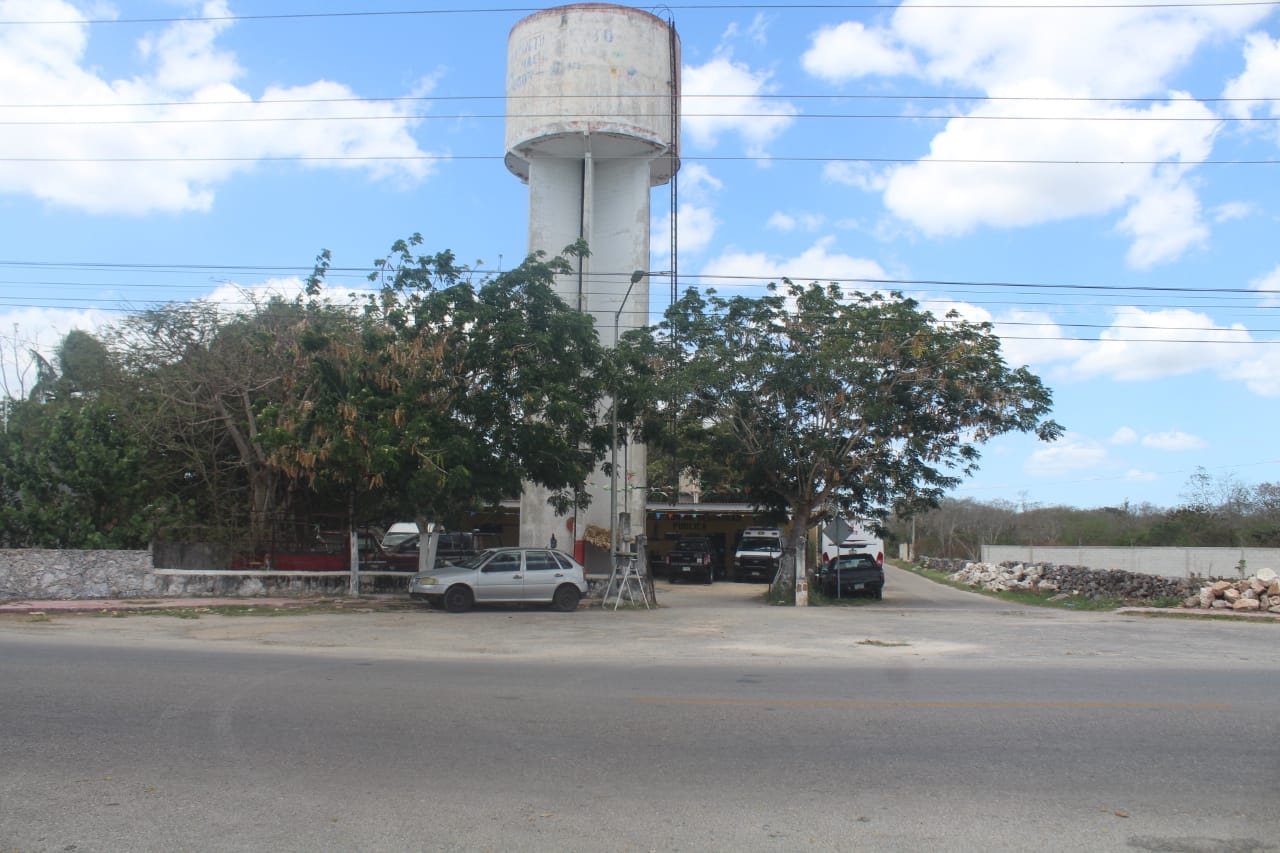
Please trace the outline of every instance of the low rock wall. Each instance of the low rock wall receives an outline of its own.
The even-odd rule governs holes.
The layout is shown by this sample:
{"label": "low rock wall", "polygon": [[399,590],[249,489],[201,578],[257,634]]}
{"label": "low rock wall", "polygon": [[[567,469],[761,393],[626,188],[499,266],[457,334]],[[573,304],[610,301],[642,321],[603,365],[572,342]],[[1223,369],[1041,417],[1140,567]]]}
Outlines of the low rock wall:
{"label": "low rock wall", "polygon": [[1066,566],[1043,563],[1006,562],[997,565],[957,560],[924,557],[921,562],[926,568],[947,573],[952,580],[994,591],[1019,590],[1062,593],[1095,599],[1116,598],[1128,601],[1183,600],[1199,593],[1200,582],[1186,578],[1168,578],[1118,570],[1096,570],[1078,566]]}
{"label": "low rock wall", "polygon": [[[285,597],[323,596],[345,596],[349,594],[351,575],[347,572],[210,571],[156,570],[159,586],[158,595],[173,597],[247,597],[262,596]],[[407,593],[409,573],[360,572],[360,594]]]}
{"label": "low rock wall", "polygon": [[[115,551],[12,549],[0,551],[0,601],[38,600],[122,599],[197,596],[251,597],[256,596],[330,596],[350,594],[350,575],[346,572],[282,572],[218,570],[167,570],[154,568],[150,551]],[[360,591],[364,594],[407,592],[408,573],[361,572]]]}
{"label": "low rock wall", "polygon": [[153,570],[149,551],[85,551],[30,549],[0,550],[0,600],[76,599],[149,597],[161,594],[159,581]]}

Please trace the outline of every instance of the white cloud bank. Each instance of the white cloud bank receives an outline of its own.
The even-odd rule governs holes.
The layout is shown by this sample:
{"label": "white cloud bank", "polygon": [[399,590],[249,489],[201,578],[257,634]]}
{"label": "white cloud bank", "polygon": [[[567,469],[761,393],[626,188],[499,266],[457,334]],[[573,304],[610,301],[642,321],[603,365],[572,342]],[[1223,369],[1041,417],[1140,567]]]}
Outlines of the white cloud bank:
{"label": "white cloud bank", "polygon": [[[425,155],[410,133],[415,123],[397,103],[353,102],[356,92],[331,80],[268,88],[257,98],[234,85],[243,72],[234,54],[219,48],[216,39],[233,24],[228,20],[176,22],[139,40],[136,49],[147,70],[139,75],[115,80],[87,61],[90,26],[76,23],[8,24],[0,29],[0,100],[10,106],[5,115],[18,123],[5,127],[0,175],[0,193],[31,195],[55,205],[97,213],[139,214],[210,209],[218,185],[270,158],[297,158],[301,168],[341,168],[365,171],[374,176],[422,180],[435,168],[432,160],[414,159]],[[8,21],[78,21],[83,13],[63,0],[0,0],[0,19]],[[199,7],[202,18],[229,16],[226,0],[209,0]],[[55,112],[38,105],[61,104]],[[313,158],[376,158],[318,160]]]}
{"label": "white cloud bank", "polygon": [[[1102,378],[1123,382],[1149,381],[1181,376],[1207,370],[1214,373],[1223,381],[1243,383],[1253,394],[1269,397],[1280,396],[1280,344],[1256,340],[1242,324],[1223,326],[1205,314],[1186,309],[1145,310],[1136,306],[1113,309],[1111,325],[1102,331],[1096,341],[1068,340],[1062,330],[1049,317],[1016,311],[993,321],[1008,363],[1027,364],[1061,382],[1076,382]],[[1034,322],[1034,341],[1018,340],[1028,334],[1025,327],[1007,322],[1016,316],[1020,321],[1039,316]],[[981,308],[961,312],[971,319],[992,320]]]}
{"label": "white cloud bank", "polygon": [[[835,237],[824,237],[796,256],[787,258],[763,252],[745,251],[731,249],[709,261],[701,270],[702,281],[727,295],[736,290],[747,289],[747,295],[760,296],[759,283],[780,282],[783,277],[802,285],[815,281],[822,283],[839,280],[862,279],[886,279],[887,275],[881,266],[874,261],[832,250],[835,244]],[[850,286],[850,290],[868,288]]]}
{"label": "white cloud bank", "polygon": [[[991,97],[948,121],[917,163],[875,170],[845,166],[829,170],[827,177],[882,194],[890,212],[931,236],[960,235],[981,227],[1010,228],[1080,217],[1121,214],[1115,229],[1132,240],[1127,262],[1139,269],[1173,261],[1206,241],[1209,230],[1189,170],[1209,156],[1220,125],[1211,109],[1170,85],[1201,45],[1242,35],[1271,11],[1264,7],[1235,6],[1090,8],[1086,13],[1044,2],[1020,7],[947,9],[911,0],[900,5],[886,27],[871,28],[852,21],[815,32],[801,63],[811,75],[836,84],[902,75]],[[1248,69],[1229,89],[1248,97],[1273,97],[1280,71],[1280,45],[1259,34],[1248,37]],[[1139,105],[1100,100],[1120,96],[1164,99]],[[1107,161],[1106,165],[1082,166],[1079,161]],[[1170,122],[1172,116],[1196,120]]]}

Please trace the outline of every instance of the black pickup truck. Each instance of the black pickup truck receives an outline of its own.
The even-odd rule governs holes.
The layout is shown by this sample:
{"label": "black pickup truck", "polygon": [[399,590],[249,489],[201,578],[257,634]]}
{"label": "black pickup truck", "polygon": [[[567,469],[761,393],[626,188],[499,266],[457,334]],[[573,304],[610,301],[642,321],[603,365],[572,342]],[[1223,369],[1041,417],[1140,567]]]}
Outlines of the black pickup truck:
{"label": "black pickup truck", "polygon": [[828,563],[819,573],[819,584],[823,594],[831,598],[840,598],[861,595],[869,595],[878,600],[883,597],[884,577],[883,569],[873,556],[866,554],[852,554],[839,556]]}
{"label": "black pickup truck", "polygon": [[683,536],[675,542],[668,558],[668,580],[672,583],[697,580],[710,585],[722,570],[717,564],[721,559],[711,538],[704,536]]}

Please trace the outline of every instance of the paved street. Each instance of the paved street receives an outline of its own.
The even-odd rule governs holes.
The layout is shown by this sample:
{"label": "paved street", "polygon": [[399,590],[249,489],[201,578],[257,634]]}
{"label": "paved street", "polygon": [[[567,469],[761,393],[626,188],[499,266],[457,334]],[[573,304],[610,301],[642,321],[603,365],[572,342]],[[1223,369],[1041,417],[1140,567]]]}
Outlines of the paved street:
{"label": "paved street", "polygon": [[1076,613],[1015,607],[890,571],[886,601],[800,611],[760,604],[761,586],[659,586],[660,610],[553,612],[498,608],[457,615],[425,610],[270,616],[106,616],[0,617],[0,851],[350,850],[1143,850],[1191,853],[1280,850],[1280,694],[1275,685],[1278,623]]}

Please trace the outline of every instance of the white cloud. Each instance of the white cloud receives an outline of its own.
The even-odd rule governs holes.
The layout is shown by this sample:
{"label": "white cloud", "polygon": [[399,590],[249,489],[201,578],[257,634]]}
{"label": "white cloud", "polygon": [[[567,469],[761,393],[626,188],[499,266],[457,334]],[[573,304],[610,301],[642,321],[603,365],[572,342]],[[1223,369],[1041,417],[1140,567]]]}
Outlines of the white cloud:
{"label": "white cloud", "polygon": [[803,55],[801,60],[804,70],[815,77],[833,82],[846,82],[871,75],[891,76],[916,72],[915,61],[910,52],[894,42],[892,33],[879,29],[867,29],[862,23],[850,21],[831,27],[824,27],[812,36],[812,45]]}
{"label": "white cloud", "polygon": [[1243,361],[1234,367],[1232,378],[1242,381],[1255,394],[1265,397],[1280,397],[1280,345],[1272,344],[1265,347],[1265,354],[1257,358]]}
{"label": "white cloud", "polygon": [[1219,224],[1246,218],[1257,213],[1258,209],[1256,205],[1246,202],[1229,202],[1214,207],[1211,212],[1215,222]]}
{"label": "white cloud", "polygon": [[[703,251],[712,241],[721,221],[715,214],[712,202],[716,194],[723,186],[721,181],[714,177],[702,164],[689,164],[681,168],[681,189],[684,199],[678,208],[679,220],[679,252],[691,253]],[[651,222],[651,240],[652,254],[655,261],[665,265],[670,257],[671,216],[669,211]]]}
{"label": "white cloud", "polygon": [[1092,439],[1076,434],[1067,434],[1052,444],[1035,450],[1024,464],[1024,471],[1031,476],[1061,476],[1082,471],[1098,469],[1106,464],[1108,460],[1106,449]]}
{"label": "white cloud", "polygon": [[[302,162],[300,168],[340,168],[366,171],[378,177],[426,178],[435,165],[421,158],[425,153],[409,133],[415,122],[395,104],[333,100],[353,98],[356,93],[342,84],[326,81],[268,88],[258,100],[233,84],[243,73],[234,54],[218,48],[216,37],[232,25],[229,21],[182,21],[143,38],[138,45],[144,73],[117,79],[87,60],[91,27],[73,23],[6,27],[0,31],[0,100],[12,105],[68,104],[57,112],[56,124],[35,124],[50,117],[48,111],[10,111],[30,124],[6,127],[6,161],[0,164],[0,192],[30,195],[56,205],[98,213],[140,214],[210,209],[218,186],[233,176],[257,168],[260,157],[377,158]],[[62,0],[0,0],[0,18],[8,20],[78,20],[83,14]],[[228,14],[224,0],[210,0],[201,14],[214,17]],[[62,162],[22,162],[54,158]]]}
{"label": "white cloud", "polygon": [[1001,348],[1006,362],[1013,366],[1032,365],[1049,365],[1080,357],[1088,348],[1088,342],[1075,340],[1046,312],[1017,309],[1012,309],[993,319],[994,331],[1002,339]]}
{"label": "white cloud", "polygon": [[[144,59],[155,60],[155,84],[174,94],[196,92],[207,87],[215,87],[235,79],[243,73],[233,53],[217,50],[215,43],[217,36],[232,25],[228,20],[178,21],[161,33],[145,35],[138,43],[139,52]],[[230,13],[225,0],[208,0],[199,13],[203,18],[226,18]]]}
{"label": "white cloud", "polygon": [[1175,452],[1202,449],[1208,446],[1207,442],[1201,437],[1175,430],[1166,432],[1152,433],[1143,436],[1141,442],[1143,447],[1162,451]]}
{"label": "white cloud", "polygon": [[[1212,121],[1129,121],[1133,119],[1179,116],[1212,120],[1213,116],[1202,103],[1181,99],[1137,109],[1113,103],[1090,103],[1071,107],[1052,101],[1037,108],[1021,101],[984,102],[966,118],[953,119],[932,141],[930,152],[919,162],[887,170],[884,202],[890,211],[932,236],[961,235],[981,226],[1016,227],[1104,214],[1131,204],[1136,211],[1125,225],[1126,232],[1154,242],[1155,236],[1149,229],[1156,217],[1146,210],[1174,199],[1181,203],[1163,219],[1176,235],[1163,244],[1144,247],[1141,260],[1173,257],[1177,248],[1202,237],[1198,202],[1186,187],[1181,169],[1159,173],[1149,162],[1193,163],[1208,156],[1218,124]],[[1043,83],[1017,88],[1020,97],[1069,97],[1076,93]],[[1017,118],[1039,109],[1043,115],[1062,115],[1068,110],[1085,121],[1029,121]],[[1034,165],[1024,161],[1060,161],[1064,164]],[[1098,165],[1083,165],[1075,161],[1109,161]]]}
{"label": "white cloud", "polygon": [[[1122,213],[1121,232],[1134,240],[1129,262],[1142,268],[1172,260],[1207,239],[1200,205],[1186,171],[1209,156],[1219,125],[1205,105],[1168,89],[1202,44],[1244,34],[1270,11],[1263,7],[1232,6],[1096,8],[1085,14],[1044,1],[1021,7],[948,9],[910,0],[899,5],[887,28],[870,28],[852,21],[817,33],[806,56],[806,70],[826,80],[913,74],[924,81],[1001,98],[1029,98],[1034,100],[984,101],[946,124],[919,162],[877,173],[865,167],[828,167],[825,178],[869,191],[884,182],[884,204],[894,214],[930,236],[959,236],[980,227],[1013,228],[1074,218]],[[1237,84],[1261,97],[1273,96],[1277,83],[1271,71],[1275,46],[1262,36],[1253,36],[1250,69]],[[1165,102],[1069,101],[1073,98],[1113,98],[1117,95],[1166,97]],[[1063,161],[1064,165],[1009,164],[998,161]],[[1108,165],[1079,165],[1092,159]]]}
{"label": "white cloud", "polygon": [[1247,330],[1239,324],[1223,328],[1206,315],[1183,309],[1148,311],[1132,306],[1113,311],[1113,323],[1068,370],[1077,380],[1104,375],[1116,381],[1138,381],[1183,375],[1209,368],[1229,377],[1238,367],[1241,360],[1251,352],[1249,343],[1252,339]]}
{"label": "white cloud", "polygon": [[[679,209],[679,230],[678,237],[680,252],[701,252],[710,245],[721,222],[715,215],[713,208],[680,204]],[[669,234],[670,225],[668,213],[665,231]],[[668,238],[667,245],[671,244]]]}
{"label": "white cloud", "polygon": [[793,232],[799,230],[810,232],[818,230],[824,223],[825,219],[822,214],[806,213],[789,213],[781,211],[775,211],[766,222],[766,227],[783,232]]}
{"label": "white cloud", "polygon": [[1260,303],[1261,307],[1280,307],[1280,264],[1270,271],[1270,272],[1251,282],[1250,286],[1254,289],[1260,291],[1262,298]]}
{"label": "white cloud", "polygon": [[883,192],[889,185],[889,176],[885,170],[874,167],[866,163],[843,161],[833,161],[825,164],[822,172],[824,180],[853,187],[868,192]]}
{"label": "white cloud", "polygon": [[1244,55],[1246,68],[1242,74],[1228,83],[1224,90],[1224,97],[1234,99],[1248,99],[1229,104],[1230,113],[1237,117],[1245,117],[1258,113],[1280,116],[1280,104],[1275,99],[1275,94],[1280,88],[1280,37],[1273,39],[1263,33],[1251,33],[1246,40]]}
{"label": "white cloud", "polygon": [[1121,427],[1114,432],[1108,442],[1114,445],[1127,445],[1135,443],[1139,437],[1137,431],[1127,426]]}
{"label": "white cloud", "polygon": [[[777,282],[786,277],[800,284],[846,279],[883,279],[887,277],[880,265],[870,260],[830,251],[835,238],[825,237],[797,256],[790,258],[783,258],[762,252],[729,251],[711,260],[701,271],[707,282],[723,292],[735,288],[752,287],[742,279],[759,283]],[[846,288],[864,290],[869,288],[854,283]],[[753,287],[751,293],[758,295],[758,289]]]}
{"label": "white cloud", "polygon": [[1139,197],[1119,224],[1117,229],[1135,238],[1126,257],[1130,265],[1139,269],[1146,269],[1160,263],[1176,260],[1189,248],[1207,243],[1208,229],[1201,220],[1199,199],[1189,185],[1175,179],[1170,181],[1156,181]]}
{"label": "white cloud", "polygon": [[[1211,39],[1244,31],[1271,12],[1267,8],[1216,6],[1174,9],[1135,6],[1092,9],[1088,14],[1045,0],[1016,8],[958,8],[948,11],[924,0],[902,3],[893,16],[892,30],[899,41],[920,56],[924,74],[933,81],[969,84],[993,93],[1012,81],[1036,78],[1051,79],[1101,95],[1152,93],[1162,89],[1170,75],[1185,66],[1198,47]],[[923,10],[914,9],[918,4],[931,7]]]}
{"label": "white cloud", "polygon": [[756,14],[748,26],[744,28],[736,22],[730,23],[722,35],[722,41],[728,41],[743,38],[757,45],[764,46],[768,40],[768,30],[774,18],[761,12]]}
{"label": "white cloud", "polygon": [[753,71],[746,64],[735,62],[727,55],[720,55],[699,66],[685,66],[682,71],[682,126],[691,144],[709,149],[717,144],[721,135],[732,133],[742,137],[748,156],[767,158],[767,146],[791,125],[798,110],[788,102],[758,97],[774,91],[769,72]]}

